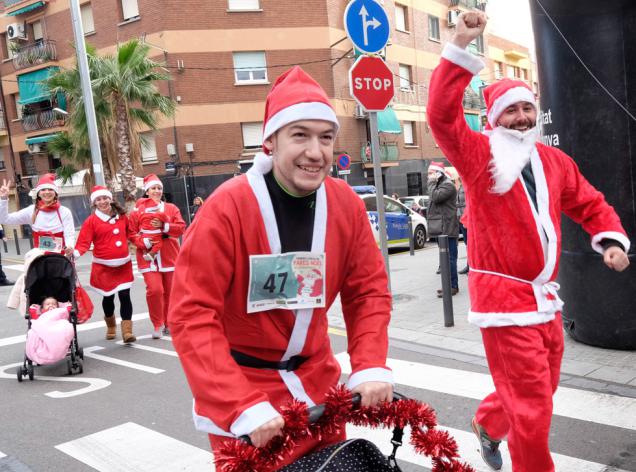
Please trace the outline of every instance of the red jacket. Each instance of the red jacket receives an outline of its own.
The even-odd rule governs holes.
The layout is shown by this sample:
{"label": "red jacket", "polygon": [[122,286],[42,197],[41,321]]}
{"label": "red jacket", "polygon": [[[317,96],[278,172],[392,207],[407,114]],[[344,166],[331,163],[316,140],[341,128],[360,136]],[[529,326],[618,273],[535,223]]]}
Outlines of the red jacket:
{"label": "red jacket", "polygon": [[[272,164],[259,172],[261,161],[272,159],[260,153],[248,175],[235,178],[225,183],[206,201],[186,234],[175,272],[169,316],[169,323],[173,340],[195,399],[194,416],[197,427],[212,434],[228,436],[246,434],[277,415],[277,408],[293,396],[311,405],[322,401],[326,392],[339,381],[340,368],[332,353],[328,332],[327,311],[337,296],[341,297],[353,372],[348,387],[370,380],[392,382],[392,374],[385,364],[388,345],[387,327],[390,319],[391,301],[383,260],[373,237],[362,200],[354,194],[344,181],[328,178],[317,192],[312,253],[326,253],[326,308],[293,311],[280,309],[248,314],[246,310],[251,255],[280,253],[280,242],[269,195],[262,175]],[[294,372],[239,367],[230,355],[230,348],[270,361],[280,361],[292,354],[305,356],[309,359]]]}
{"label": "red jacket", "polygon": [[143,210],[136,208],[131,212],[129,216],[131,228],[137,235],[135,242],[137,248],[136,255],[138,268],[141,273],[153,271],[166,272],[174,271],[177,258],[179,251],[179,243],[178,239],[183,233],[185,229],[185,222],[182,217],[178,208],[171,203],[161,202],[162,210],[168,220],[164,225],[162,234],[170,236],[163,240],[162,247],[153,263],[143,258],[144,251],[148,249],[145,245],[143,239],[149,235],[140,234],[140,215]]}

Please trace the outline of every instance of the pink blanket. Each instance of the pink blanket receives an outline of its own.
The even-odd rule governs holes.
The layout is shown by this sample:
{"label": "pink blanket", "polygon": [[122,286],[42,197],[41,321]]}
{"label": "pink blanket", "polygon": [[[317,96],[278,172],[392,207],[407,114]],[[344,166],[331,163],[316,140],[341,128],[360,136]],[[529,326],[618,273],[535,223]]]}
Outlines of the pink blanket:
{"label": "pink blanket", "polygon": [[63,359],[66,355],[74,335],[73,327],[69,320],[69,315],[68,308],[62,307],[41,314],[38,319],[32,321],[31,329],[27,332],[26,351],[27,357],[37,364],[44,365],[53,363]]}

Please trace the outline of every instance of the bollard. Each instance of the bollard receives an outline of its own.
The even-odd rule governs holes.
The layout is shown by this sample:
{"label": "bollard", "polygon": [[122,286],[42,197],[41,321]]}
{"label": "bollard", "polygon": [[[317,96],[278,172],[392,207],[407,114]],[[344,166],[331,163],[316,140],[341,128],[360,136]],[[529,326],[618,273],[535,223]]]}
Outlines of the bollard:
{"label": "bollard", "polygon": [[414,239],[413,228],[412,217],[410,213],[409,212],[408,219],[408,225],[409,245],[410,255],[413,256],[414,254]]}
{"label": "bollard", "polygon": [[34,244],[33,237],[32,233],[29,233],[29,240],[30,248],[32,249],[34,248]]}
{"label": "bollard", "polygon": [[15,229],[13,229],[14,240],[16,248],[16,251],[17,255],[20,255],[20,248],[18,238],[17,230]]}
{"label": "bollard", "polygon": [[454,321],[453,306],[451,290],[450,265],[450,260],[448,240],[448,236],[444,235],[438,236],[438,244],[439,248],[441,276],[443,300],[444,318],[444,327],[450,327],[454,326]]}
{"label": "bollard", "polygon": [[3,239],[3,245],[5,254],[6,253],[8,252],[8,249],[6,240]]}

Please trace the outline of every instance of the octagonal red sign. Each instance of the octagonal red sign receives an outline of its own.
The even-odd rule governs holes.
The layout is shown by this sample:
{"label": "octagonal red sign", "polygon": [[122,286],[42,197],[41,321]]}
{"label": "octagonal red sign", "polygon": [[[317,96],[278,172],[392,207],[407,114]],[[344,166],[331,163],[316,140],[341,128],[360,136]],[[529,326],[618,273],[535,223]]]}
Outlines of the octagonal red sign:
{"label": "octagonal red sign", "polygon": [[380,57],[372,56],[360,56],[349,70],[349,74],[350,92],[352,96],[362,107],[368,111],[382,111],[388,106],[394,95],[393,74],[386,64]]}

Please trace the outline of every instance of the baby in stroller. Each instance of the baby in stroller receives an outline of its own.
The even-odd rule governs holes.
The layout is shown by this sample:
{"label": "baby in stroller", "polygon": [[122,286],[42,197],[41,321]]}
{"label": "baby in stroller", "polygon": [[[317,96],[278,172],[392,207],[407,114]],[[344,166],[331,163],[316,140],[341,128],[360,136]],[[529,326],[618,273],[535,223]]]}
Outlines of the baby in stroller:
{"label": "baby in stroller", "polygon": [[17,368],[17,379],[21,382],[23,377],[28,376],[31,381],[34,377],[34,364],[41,365],[53,364],[67,357],[68,374],[83,372],[82,362],[83,354],[77,339],[77,305],[75,299],[76,274],[72,262],[63,255],[46,253],[24,258],[29,264],[22,277],[26,304],[29,308],[23,312],[28,322],[27,338],[23,365]]}

